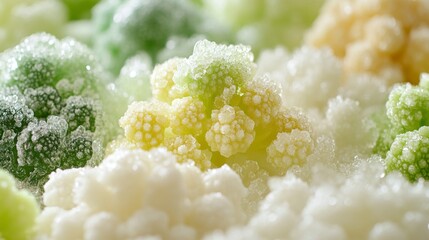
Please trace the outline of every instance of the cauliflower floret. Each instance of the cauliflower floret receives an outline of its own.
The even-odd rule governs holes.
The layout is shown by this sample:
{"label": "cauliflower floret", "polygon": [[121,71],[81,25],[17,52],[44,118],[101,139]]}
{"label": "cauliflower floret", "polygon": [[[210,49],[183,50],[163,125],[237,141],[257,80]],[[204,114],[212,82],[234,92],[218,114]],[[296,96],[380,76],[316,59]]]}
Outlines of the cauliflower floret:
{"label": "cauliflower floret", "polygon": [[258,75],[266,74],[276,82],[281,88],[281,93],[284,103],[290,106],[301,107],[305,109],[315,108],[318,109],[325,107],[329,99],[337,95],[340,86],[343,79],[342,63],[333,54],[330,49],[319,49],[304,47],[295,51],[293,54],[289,55],[287,51],[281,48],[273,50],[267,50],[263,52],[258,60]]}
{"label": "cauliflower floret", "polygon": [[418,83],[420,72],[429,71],[427,60],[429,56],[429,49],[425,44],[429,38],[429,20],[428,16],[429,6],[425,0],[410,1],[406,0],[376,0],[372,1],[350,0],[329,0],[325,5],[320,15],[306,37],[306,42],[310,45],[318,47],[330,47],[338,57],[344,58],[345,70],[348,75],[364,72],[374,74],[392,83],[403,81],[407,81],[414,84]]}
{"label": "cauliflower floret", "polygon": [[211,125],[205,136],[206,140],[212,151],[219,151],[222,156],[229,157],[234,154],[242,152],[246,152],[253,141],[255,136],[254,128],[255,126],[254,121],[248,117],[245,113],[238,108],[226,105],[219,110],[213,110],[211,118]]}
{"label": "cauliflower floret", "polygon": [[267,149],[267,161],[282,175],[290,168],[295,165],[303,165],[305,162],[307,157],[313,152],[314,146],[314,142],[309,132],[294,129],[289,133],[279,133],[276,138],[273,142]]}
{"label": "cauliflower floret", "polygon": [[215,230],[221,230],[233,225],[243,223],[244,217],[240,204],[246,192],[238,175],[226,166],[203,173],[195,167],[189,164],[180,164],[176,163],[173,156],[162,149],[156,149],[149,152],[145,152],[141,150],[119,150],[105,159],[100,165],[94,168],[86,168],[58,171],[52,174],[46,186],[44,198],[45,209],[39,217],[38,224],[40,237],[46,239],[86,239],[90,237],[98,238],[104,236],[108,233],[107,239],[138,239],[146,237],[153,237],[161,239],[175,239],[170,237],[174,236],[180,239],[199,239],[204,235]]}
{"label": "cauliflower floret", "polygon": [[429,158],[428,154],[429,140],[429,127],[424,126],[419,129],[414,131],[410,131],[397,136],[396,137],[389,150],[386,157],[386,167],[388,172],[399,171],[411,181],[415,182],[420,178],[429,179],[429,164],[428,160]]}
{"label": "cauliflower floret", "polygon": [[255,122],[256,127],[262,128],[272,122],[278,113],[282,103],[279,93],[279,89],[272,83],[270,83],[268,79],[259,79],[249,82],[242,90],[242,100],[240,104],[241,109]]}
{"label": "cauliflower floret", "polygon": [[171,103],[173,99],[188,95],[185,90],[180,89],[174,84],[173,77],[176,71],[178,66],[185,59],[177,58],[172,58],[161,64],[156,65],[154,69],[150,79],[151,83],[152,95],[159,100],[164,102]]}
{"label": "cauliflower floret", "polygon": [[168,150],[175,154],[177,161],[181,163],[186,162],[192,162],[198,167],[203,170],[209,169],[211,166],[211,161],[210,161],[212,153],[206,149],[201,149],[201,144],[191,135],[181,135],[165,139],[164,144]]}
{"label": "cauliflower floret", "polygon": [[157,101],[152,102],[135,102],[130,105],[129,106],[127,111],[119,121],[120,126],[124,129],[126,139],[140,148],[144,149],[148,149],[159,146],[163,143],[164,137],[164,132],[169,123],[169,106],[164,103]]}
{"label": "cauliflower floret", "polygon": [[[265,76],[256,76],[256,68],[250,48],[242,45],[221,45],[205,40],[196,43],[193,54],[189,57],[183,59],[177,58],[171,59],[162,64],[156,66],[151,76],[152,90],[155,101],[135,103],[131,104],[127,112],[120,122],[125,131],[125,136],[127,143],[119,139],[111,146],[128,149],[138,148],[149,149],[156,146],[164,146],[175,154],[179,162],[192,162],[203,170],[225,164],[237,166],[243,164],[247,166],[240,170],[240,175],[252,190],[250,197],[245,200],[247,213],[254,211],[258,199],[262,198],[266,192],[266,180],[267,176],[274,173],[273,169],[280,166],[273,166],[273,162],[266,161],[267,157],[267,148],[276,138],[278,133],[284,132],[289,133],[295,129],[311,132],[312,128],[304,115],[297,110],[284,107],[278,86]],[[145,126],[150,130],[159,129],[153,144],[149,144],[144,138],[144,134],[135,129]],[[156,127],[159,123],[147,122],[142,115],[159,116],[163,114],[167,119],[164,125]],[[250,180],[248,171],[252,171],[256,167],[259,173]],[[169,109],[168,113],[155,109],[162,105]],[[141,110],[134,110],[138,104]]]}
{"label": "cauliflower floret", "polygon": [[173,100],[172,104],[170,124],[173,132],[182,135],[191,134],[195,137],[201,136],[207,125],[206,110],[204,104],[200,101],[191,97],[186,97]]}
{"label": "cauliflower floret", "polygon": [[219,232],[206,236],[205,239],[352,239],[425,239],[429,237],[427,226],[429,219],[429,209],[426,203],[429,198],[429,186],[427,182],[422,181],[412,184],[398,174],[385,175],[383,165],[379,159],[360,159],[355,161],[355,167],[351,168],[347,174],[340,174],[337,170],[324,167],[316,164],[311,167],[311,178],[306,181],[289,171],[284,177],[270,180],[270,187],[271,191],[261,203],[258,211],[248,222],[246,226],[235,226],[224,232]]}
{"label": "cauliflower floret", "polygon": [[15,181],[11,175],[0,168],[0,238],[6,240],[26,240],[33,239],[35,232],[36,218],[40,211],[35,198],[26,191],[18,190],[15,185]]}

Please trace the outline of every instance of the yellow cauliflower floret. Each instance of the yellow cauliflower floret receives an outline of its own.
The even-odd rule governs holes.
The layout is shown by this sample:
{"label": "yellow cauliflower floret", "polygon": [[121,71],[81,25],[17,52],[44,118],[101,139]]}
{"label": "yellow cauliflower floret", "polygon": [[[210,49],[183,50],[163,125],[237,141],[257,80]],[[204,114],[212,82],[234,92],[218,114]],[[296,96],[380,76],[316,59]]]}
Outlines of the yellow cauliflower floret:
{"label": "yellow cauliflower floret", "polygon": [[426,0],[329,0],[307,36],[306,42],[317,47],[330,47],[336,55],[345,59],[345,69],[348,74],[361,73],[371,73],[393,82],[405,80],[414,83],[418,83],[420,72],[429,71],[429,48],[426,44],[429,40],[429,5]]}
{"label": "yellow cauliflower floret", "polygon": [[256,126],[266,125],[270,123],[277,114],[280,108],[281,104],[281,98],[279,94],[279,89],[273,84],[271,84],[267,81],[261,79],[259,80],[249,82],[247,86],[242,90],[243,92],[242,101],[240,106],[247,115],[255,122]]}
{"label": "yellow cauliflower floret", "polygon": [[289,133],[285,132],[278,134],[276,139],[267,149],[267,162],[270,163],[273,168],[277,172],[283,175],[289,168],[295,165],[303,165],[309,155],[313,152],[314,146],[314,142],[311,135],[308,131],[303,131],[295,129]]}
{"label": "yellow cauliflower floret", "polygon": [[133,102],[128,108],[125,114],[119,121],[120,126],[124,129],[126,139],[140,148],[147,150],[161,145],[164,139],[164,131],[167,126],[168,128],[169,120],[168,116],[169,108],[167,104],[157,101],[150,102]]}
{"label": "yellow cauliflower floret", "polygon": [[306,116],[297,109],[293,108],[282,108],[278,113],[276,116],[275,123],[276,129],[277,127],[277,132],[290,132],[295,129],[305,131],[312,132],[311,127],[311,125],[308,120]]}
{"label": "yellow cauliflower floret", "polygon": [[206,109],[202,101],[199,100],[192,97],[183,97],[185,98],[176,99],[172,102],[172,106],[170,123],[173,132],[180,135],[191,134],[195,136],[200,136],[203,132],[206,119],[205,113]]}
{"label": "yellow cauliflower floret", "polygon": [[165,139],[164,143],[168,150],[172,152],[176,157],[177,162],[181,163],[190,161],[194,162],[196,166],[203,170],[209,169],[211,166],[211,152],[208,150],[201,150],[201,144],[191,135],[185,135],[183,136],[177,136],[170,138]]}
{"label": "yellow cauliflower floret", "polygon": [[173,77],[176,71],[178,66],[184,59],[180,58],[172,58],[161,64],[156,65],[151,76],[150,80],[152,88],[152,95],[158,100],[166,102],[171,103],[173,99],[178,98],[176,97],[187,96],[186,91],[178,88],[173,81]]}
{"label": "yellow cauliflower floret", "polygon": [[237,107],[226,105],[219,110],[213,110],[211,117],[211,126],[205,136],[206,140],[212,151],[219,151],[222,156],[229,157],[237,153],[246,152],[253,141],[255,136],[254,128],[255,124],[253,120],[248,117],[244,112]]}

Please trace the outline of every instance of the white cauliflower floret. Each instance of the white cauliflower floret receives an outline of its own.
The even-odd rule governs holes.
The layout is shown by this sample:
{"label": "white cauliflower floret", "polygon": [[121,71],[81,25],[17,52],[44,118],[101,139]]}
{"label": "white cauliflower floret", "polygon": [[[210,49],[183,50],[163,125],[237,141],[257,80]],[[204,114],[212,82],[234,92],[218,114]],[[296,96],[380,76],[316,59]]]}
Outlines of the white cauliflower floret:
{"label": "white cauliflower floret", "polygon": [[267,74],[281,87],[283,100],[288,106],[294,106],[301,107],[305,109],[314,108],[323,108],[326,104],[328,100],[336,95],[342,80],[342,64],[333,54],[329,49],[316,49],[305,47],[299,49],[291,55],[280,48],[273,51],[264,51],[258,61],[258,74]]}
{"label": "white cauliflower floret", "polygon": [[246,236],[246,239],[384,239],[428,239],[429,233],[427,226],[429,219],[429,208],[426,203],[429,199],[429,184],[423,181],[413,184],[398,174],[384,175],[384,167],[378,159],[356,160],[356,167],[352,169],[350,174],[341,174],[332,169],[316,167],[312,170],[313,177],[307,181],[302,180],[294,174],[289,172],[285,177],[270,180],[271,191],[261,203],[258,213],[243,227],[233,227],[225,233],[218,232],[210,235],[204,239],[244,239],[239,236]]}
{"label": "white cauliflower floret", "polygon": [[155,149],[149,152],[145,152],[141,150],[119,150],[105,159],[99,166],[68,170],[59,170],[51,175],[49,180],[45,187],[44,202],[45,208],[38,221],[40,238],[45,239],[139,239],[147,237],[159,239],[197,239],[214,230],[225,229],[230,226],[243,223],[244,214],[241,208],[241,200],[245,197],[246,191],[238,175],[227,166],[203,172],[190,164],[177,164],[172,155],[162,149]]}
{"label": "white cauliflower floret", "polygon": [[313,152],[314,144],[313,140],[309,132],[294,129],[289,133],[279,133],[276,138],[273,142],[267,149],[267,161],[279,172],[283,174],[291,167],[295,165],[303,165],[305,162],[307,157]]}

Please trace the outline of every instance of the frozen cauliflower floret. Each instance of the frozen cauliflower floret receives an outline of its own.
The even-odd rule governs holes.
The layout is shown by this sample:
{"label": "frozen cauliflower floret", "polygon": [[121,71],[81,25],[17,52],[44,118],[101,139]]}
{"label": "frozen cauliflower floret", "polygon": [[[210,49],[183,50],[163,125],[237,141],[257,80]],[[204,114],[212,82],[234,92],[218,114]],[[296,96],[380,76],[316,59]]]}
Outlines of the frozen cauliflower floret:
{"label": "frozen cauliflower floret", "polygon": [[285,177],[270,180],[270,187],[271,191],[260,204],[259,210],[249,221],[245,227],[236,226],[231,228],[226,232],[219,232],[209,235],[205,239],[343,239],[425,239],[429,237],[427,226],[429,219],[429,209],[427,205],[429,189],[427,182],[422,181],[412,184],[398,174],[385,175],[383,166],[378,159],[369,159],[367,160],[359,160],[349,174],[339,174],[335,169],[326,169],[322,171],[315,166],[312,172],[312,178],[306,181],[289,172]]}
{"label": "frozen cauliflower floret", "polygon": [[102,150],[104,143],[110,139],[110,126],[105,119],[106,109],[103,103],[104,89],[104,78],[94,57],[87,47],[71,39],[65,39],[61,41],[50,35],[42,33],[30,36],[14,48],[0,54],[1,75],[0,86],[0,148],[5,154],[0,166],[11,172],[16,178],[35,191],[39,191],[50,172],[58,168],[80,167],[86,164],[94,164],[102,158]]}
{"label": "frozen cauliflower floret", "polygon": [[167,149],[173,153],[179,163],[189,162],[193,163],[198,167],[203,170],[209,169],[211,166],[211,158],[212,152],[206,149],[201,149],[201,144],[195,139],[193,135],[181,135],[172,137],[165,139],[164,143]]}
{"label": "frozen cauliflower floret", "polygon": [[170,103],[172,102],[172,100],[179,97],[188,95],[186,91],[182,91],[174,84],[173,77],[176,71],[178,66],[185,59],[177,58],[173,58],[168,60],[161,64],[156,65],[154,69],[150,79],[151,83],[152,95],[159,100]]}
{"label": "frozen cauliflower floret", "polygon": [[246,84],[241,91],[243,95],[241,100],[240,106],[246,114],[252,118],[255,122],[256,127],[264,127],[271,123],[276,116],[282,104],[281,98],[279,94],[279,89],[271,82],[266,78],[264,79],[257,79]]}
{"label": "frozen cauliflower floret", "polygon": [[132,143],[143,149],[151,149],[149,148],[160,146],[164,139],[164,132],[169,123],[169,106],[164,103],[157,101],[151,102],[134,102],[129,106],[127,111],[119,121],[120,126],[124,129],[126,139]]}
{"label": "frozen cauliflower floret", "polygon": [[170,118],[171,127],[176,134],[184,135],[191,134],[195,137],[201,136],[206,127],[208,119],[207,119],[205,114],[206,110],[204,104],[200,101],[192,97],[185,97],[173,100],[172,104],[171,113],[171,120]]}
{"label": "frozen cauliflower floret", "polygon": [[271,163],[274,168],[281,174],[283,174],[291,167],[295,165],[302,165],[305,163],[306,159],[313,151],[314,147],[314,143],[310,133],[306,131],[302,131],[294,129],[289,133],[279,133],[276,138],[273,142],[267,149],[267,161]]}
{"label": "frozen cauliflower floret", "polygon": [[251,45],[254,51],[258,52],[263,49],[281,45],[289,47],[297,47],[301,42],[305,31],[311,24],[316,17],[321,6],[325,0],[294,0],[282,1],[260,0],[237,0],[233,1],[223,0],[203,0],[203,6],[207,12],[215,17],[220,21],[230,26],[236,33],[237,42]]}
{"label": "frozen cauliflower floret", "polygon": [[[179,162],[193,160],[195,164],[203,169],[220,166],[224,164],[243,164],[247,161],[253,161],[263,175],[274,174],[272,163],[267,161],[267,147],[275,140],[278,133],[285,132],[289,133],[295,129],[311,132],[311,127],[304,115],[283,105],[279,87],[266,76],[256,74],[256,68],[250,48],[242,45],[223,45],[203,40],[196,43],[193,54],[187,58],[174,58],[156,66],[151,76],[152,90],[155,102],[138,103],[143,109],[135,112],[136,104],[130,105],[129,109],[121,121],[127,139],[132,145],[136,145],[140,148],[147,149],[157,146],[165,146],[177,156]],[[155,127],[153,123],[145,122],[144,118],[137,116],[143,111],[142,115],[158,115],[162,113],[154,108],[162,103],[171,110],[164,114],[169,121],[161,127]],[[136,138],[144,139],[144,134],[136,133],[135,128],[146,125],[149,130],[161,128],[154,145],[148,144],[140,144]],[[246,180],[246,186],[262,186],[265,182],[254,182]],[[241,171],[240,176],[246,179],[247,171],[252,171],[250,166]],[[119,141],[120,146],[127,146]],[[289,144],[294,144],[292,140]]]}
{"label": "frozen cauliflower floret", "polygon": [[258,74],[268,74],[281,88],[281,94],[284,102],[289,106],[294,106],[301,107],[305,109],[314,108],[321,108],[325,107],[328,100],[337,95],[338,89],[343,79],[342,63],[332,53],[329,49],[319,49],[303,47],[290,54],[282,48],[278,48],[274,50],[267,50],[262,52],[258,62]]}
{"label": "frozen cauliflower floret", "polygon": [[0,239],[9,240],[32,240],[36,232],[36,218],[40,210],[35,198],[30,193],[16,188],[14,178],[4,170],[0,169]]}
{"label": "frozen cauliflower floret", "polygon": [[406,0],[377,0],[373,1],[349,0],[329,0],[325,5],[320,15],[306,37],[306,42],[312,46],[321,47],[330,47],[338,57],[344,58],[346,73],[351,75],[363,72],[372,73],[391,82],[407,81],[416,84],[419,80],[420,72],[429,71],[427,60],[429,56],[429,49],[425,44],[429,38],[429,6],[425,0],[410,1]]}
{"label": "frozen cauliflower floret", "polygon": [[221,230],[233,225],[242,224],[244,219],[240,204],[246,192],[238,175],[226,166],[203,173],[197,168],[189,164],[179,164],[175,162],[173,155],[162,149],[156,149],[149,152],[145,152],[141,150],[119,150],[105,159],[98,167],[90,168],[70,169],[53,173],[46,185],[44,200],[46,206],[38,220],[39,237],[45,239],[142,239],[148,237],[159,239],[199,239],[204,235],[215,230]]}
{"label": "frozen cauliflower floret", "polygon": [[397,136],[396,137],[389,150],[386,157],[386,167],[388,172],[397,171],[401,172],[405,177],[414,182],[421,178],[426,180],[429,179],[429,163],[428,159],[429,139],[429,127],[424,126],[419,129],[414,131],[410,131]]}
{"label": "frozen cauliflower floret", "polygon": [[212,151],[219,151],[222,156],[229,157],[234,154],[247,151],[255,136],[254,127],[255,126],[254,121],[247,116],[244,112],[228,105],[219,110],[213,110],[211,118],[211,125],[205,136],[205,138]]}
{"label": "frozen cauliflower floret", "polygon": [[[66,10],[62,3],[56,0],[3,0],[0,9],[0,52],[19,43],[21,40],[30,35],[37,32],[48,32],[55,35],[62,35],[62,28],[66,25],[67,15]],[[45,14],[48,12],[52,14]]]}
{"label": "frozen cauliflower floret", "polygon": [[326,121],[327,133],[332,135],[335,140],[337,148],[349,153],[353,152],[361,154],[371,152],[371,151],[375,144],[377,137],[374,131],[375,129],[371,121],[371,114],[367,114],[357,101],[343,98],[340,96],[329,101],[328,108],[326,111]]}

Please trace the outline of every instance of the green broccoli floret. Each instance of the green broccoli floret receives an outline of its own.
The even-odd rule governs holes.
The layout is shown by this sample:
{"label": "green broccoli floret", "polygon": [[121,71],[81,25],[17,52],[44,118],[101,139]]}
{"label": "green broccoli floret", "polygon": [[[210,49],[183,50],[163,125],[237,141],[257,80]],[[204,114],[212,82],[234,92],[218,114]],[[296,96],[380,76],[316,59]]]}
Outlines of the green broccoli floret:
{"label": "green broccoli floret", "polygon": [[[103,0],[94,9],[94,22],[96,30],[94,45],[95,51],[100,55],[104,65],[113,73],[118,74],[121,67],[128,58],[140,52],[145,52],[149,54],[156,63],[157,61],[157,55],[162,49],[180,47],[170,43],[167,47],[167,42],[173,37],[182,37],[187,38],[198,34],[202,34],[208,36],[217,34],[205,29],[217,29],[206,27],[209,25],[200,13],[197,7],[188,0]],[[190,54],[189,51],[184,54]]]}
{"label": "green broccoli floret", "polygon": [[396,137],[386,157],[386,166],[388,172],[397,171],[401,172],[408,179],[413,182],[421,178],[429,180],[429,126],[424,126],[419,129],[401,134]]}
{"label": "green broccoli floret", "polygon": [[16,188],[14,178],[4,170],[0,169],[0,239],[5,240],[26,240],[33,239],[35,232],[36,218],[40,211],[35,198],[32,195],[25,191],[21,191]]}
{"label": "green broccoli floret", "polygon": [[13,49],[7,51],[0,56],[1,73],[0,92],[0,148],[5,153],[5,157],[0,160],[0,167],[9,171],[18,179],[28,186],[38,191],[52,171],[58,168],[80,167],[101,158],[101,149],[104,142],[108,138],[105,121],[102,100],[104,89],[102,78],[95,58],[87,48],[74,40],[68,39],[61,41],[47,34],[36,34],[28,38]]}

